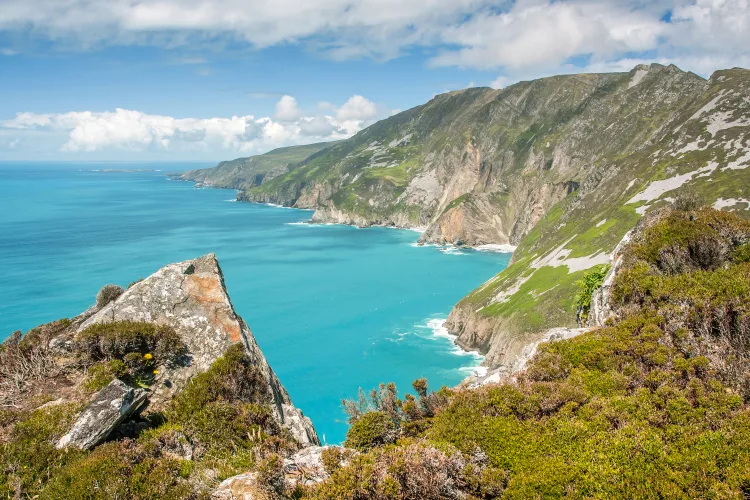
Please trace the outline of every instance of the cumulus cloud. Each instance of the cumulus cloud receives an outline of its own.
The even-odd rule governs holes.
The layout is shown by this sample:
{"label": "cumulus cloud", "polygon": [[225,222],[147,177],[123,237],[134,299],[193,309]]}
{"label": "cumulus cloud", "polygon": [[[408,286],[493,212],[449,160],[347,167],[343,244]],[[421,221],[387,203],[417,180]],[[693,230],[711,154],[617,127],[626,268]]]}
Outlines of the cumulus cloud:
{"label": "cumulus cloud", "polygon": [[149,114],[134,110],[120,109],[102,112],[37,113],[21,112],[14,117],[0,123],[0,131],[31,132],[37,134],[46,132],[53,136],[67,136],[58,149],[67,152],[92,152],[112,150],[144,151],[165,150],[190,151],[213,151],[228,150],[252,153],[265,151],[280,146],[346,138],[370,124],[379,116],[375,104],[363,97],[355,95],[334,111],[334,115],[321,115],[303,116],[293,96],[284,96],[279,100],[275,117],[238,116],[207,118],[180,118]]}
{"label": "cumulus cloud", "polygon": [[628,2],[581,2],[577,1],[559,2],[541,2],[533,0],[519,0],[509,11],[501,13],[487,12],[474,16],[468,21],[444,32],[444,41],[452,45],[463,47],[458,50],[447,51],[432,59],[434,65],[454,65],[481,68],[507,67],[512,68],[525,68],[560,63],[578,54],[592,54],[603,57],[630,52],[639,52],[653,48],[665,31],[665,23],[660,21],[658,15],[647,10],[632,10]]}
{"label": "cumulus cloud", "polygon": [[276,109],[275,118],[281,121],[294,121],[298,119],[301,113],[297,106],[297,102],[295,98],[285,94],[276,104]]}
{"label": "cumulus cloud", "polygon": [[342,106],[337,110],[337,118],[342,121],[359,120],[365,120],[370,119],[377,115],[376,105],[367,99],[359,95],[354,95]]}
{"label": "cumulus cloud", "polygon": [[325,137],[335,134],[341,134],[346,135],[346,131],[334,122],[333,118],[326,116],[316,116],[318,117],[306,118],[301,119],[298,123],[300,134],[304,136]]}

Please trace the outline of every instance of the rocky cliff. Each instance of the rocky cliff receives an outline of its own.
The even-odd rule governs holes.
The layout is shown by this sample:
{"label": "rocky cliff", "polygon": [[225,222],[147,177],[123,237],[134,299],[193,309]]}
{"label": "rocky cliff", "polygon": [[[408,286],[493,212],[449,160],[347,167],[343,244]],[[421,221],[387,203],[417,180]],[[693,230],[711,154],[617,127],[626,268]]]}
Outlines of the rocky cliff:
{"label": "rocky cliff", "polygon": [[[606,106],[597,106],[596,119],[588,125],[599,130],[595,143],[603,153],[591,157],[593,163],[579,185],[543,215],[519,244],[510,267],[485,283],[461,301],[450,315],[446,326],[457,334],[460,345],[487,353],[487,364],[491,366],[508,362],[516,353],[507,346],[536,341],[548,327],[575,326],[575,282],[595,265],[610,263],[613,251],[644,214],[670,203],[681,192],[689,192],[701,203],[736,212],[744,217],[750,216],[747,188],[750,180],[750,71],[742,69],[719,71],[704,82],[677,69],[653,66],[636,69]],[[621,113],[639,115],[636,137],[622,127],[632,127]],[[604,321],[603,304],[595,301],[595,322]],[[574,141],[588,132],[570,129],[567,141]],[[625,146],[623,154],[615,154],[612,145],[620,140]],[[611,261],[618,267],[618,254]]]}

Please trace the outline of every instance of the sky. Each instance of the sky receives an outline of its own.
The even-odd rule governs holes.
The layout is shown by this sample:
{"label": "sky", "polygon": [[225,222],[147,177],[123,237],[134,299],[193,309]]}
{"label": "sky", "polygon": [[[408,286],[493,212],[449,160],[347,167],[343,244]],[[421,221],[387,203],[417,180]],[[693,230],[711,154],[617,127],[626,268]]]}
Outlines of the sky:
{"label": "sky", "polygon": [[750,0],[515,0],[0,0],[0,160],[89,161],[221,160],[262,153],[277,147],[345,138],[380,119],[425,102],[441,92],[475,86],[504,87],[519,81],[563,73],[629,71],[638,64],[671,64],[706,77],[719,68],[750,67]]}

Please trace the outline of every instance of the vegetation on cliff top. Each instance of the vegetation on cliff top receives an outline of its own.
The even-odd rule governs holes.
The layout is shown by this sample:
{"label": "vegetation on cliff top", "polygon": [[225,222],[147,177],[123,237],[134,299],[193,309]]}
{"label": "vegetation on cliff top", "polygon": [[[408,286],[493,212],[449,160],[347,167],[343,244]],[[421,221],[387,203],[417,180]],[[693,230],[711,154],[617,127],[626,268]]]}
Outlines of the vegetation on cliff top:
{"label": "vegetation on cliff top", "polygon": [[[644,223],[626,252],[627,267],[614,280],[617,319],[609,325],[572,339],[542,345],[525,372],[512,381],[471,390],[441,390],[441,401],[432,414],[415,411],[415,398],[395,399],[395,388],[373,392],[370,412],[358,413],[350,431],[352,444],[367,450],[353,468],[342,468],[313,494],[323,498],[419,498],[404,471],[429,467],[436,461],[423,453],[420,466],[398,458],[418,443],[436,453],[459,460],[481,452],[489,461],[484,473],[494,478],[491,498],[745,498],[750,492],[750,406],[746,371],[738,370],[732,359],[747,363],[750,314],[746,263],[750,224],[737,216],[708,209],[694,211],[669,211]],[[472,498],[486,498],[470,488],[471,481],[455,473],[451,484]],[[388,440],[383,440],[383,417],[390,414],[400,430]],[[347,407],[362,407],[363,396]],[[420,498],[445,498],[441,492]],[[382,466],[384,455],[393,459]],[[366,436],[373,440],[363,447]]]}
{"label": "vegetation on cliff top", "polygon": [[[55,444],[71,425],[87,398],[85,394],[67,394],[66,403],[53,402],[46,406],[39,405],[58,395],[51,391],[46,397],[22,401],[29,409],[11,407],[0,410],[0,498],[81,499],[140,498],[206,498],[218,480],[254,468],[269,458],[296,450],[298,445],[286,430],[281,429],[268,408],[261,377],[241,345],[234,345],[205,372],[193,378],[163,412],[146,414],[115,431],[108,441],[89,452],[73,449],[56,450]],[[166,363],[174,356],[182,354],[182,345],[170,329],[142,323],[114,322],[85,329],[75,341],[73,358],[65,358],[63,370],[74,376],[95,360],[102,360],[89,368],[89,383],[96,367],[117,362],[128,367],[131,354]],[[33,338],[33,331],[23,338],[23,345],[43,341],[44,337]],[[3,344],[2,353],[13,347],[15,340]]]}

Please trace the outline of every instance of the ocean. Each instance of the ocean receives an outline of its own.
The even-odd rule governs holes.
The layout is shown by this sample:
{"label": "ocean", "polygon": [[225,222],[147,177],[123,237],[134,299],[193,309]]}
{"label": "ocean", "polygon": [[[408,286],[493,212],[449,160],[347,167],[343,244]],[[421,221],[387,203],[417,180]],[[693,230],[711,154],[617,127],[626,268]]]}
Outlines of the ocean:
{"label": "ocean", "polygon": [[459,350],[442,324],[454,304],[473,289],[507,266],[511,254],[414,245],[420,235],[415,231],[384,228],[359,229],[340,225],[309,225],[310,211],[234,202],[233,190],[197,189],[190,183],[169,180],[164,174],[212,165],[184,163],[75,163],[7,162],[0,165],[0,337],[63,317],[73,317],[91,305],[98,290],[107,282],[125,286],[171,263],[215,252],[224,272],[227,288],[237,312],[247,321],[265,355],[299,408],[312,419],[321,438],[330,444],[343,442],[347,429],[340,399],[355,397],[359,387],[369,390],[382,382],[395,382],[401,391],[409,390],[411,381],[426,376],[432,388],[455,385],[478,366],[482,357]]}

